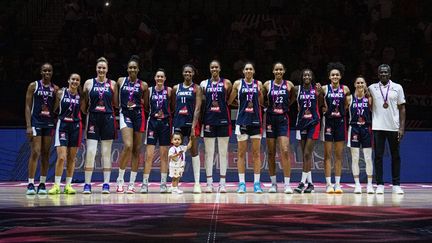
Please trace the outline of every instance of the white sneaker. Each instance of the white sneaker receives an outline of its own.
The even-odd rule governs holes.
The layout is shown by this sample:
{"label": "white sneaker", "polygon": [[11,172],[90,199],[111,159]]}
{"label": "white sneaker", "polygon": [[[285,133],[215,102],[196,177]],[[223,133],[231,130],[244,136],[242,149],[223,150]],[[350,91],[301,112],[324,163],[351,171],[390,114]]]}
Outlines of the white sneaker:
{"label": "white sneaker", "polygon": [[200,184],[196,183],[195,185],[194,183],[193,192],[193,193],[198,194],[200,194],[202,192]]}
{"label": "white sneaker", "polygon": [[292,187],[291,189],[290,185],[285,185],[284,188],[284,193],[287,194],[292,194],[293,192]]}
{"label": "white sneaker", "polygon": [[378,185],[376,190],[376,194],[384,194],[384,185]]}
{"label": "white sneaker", "polygon": [[268,191],[270,193],[276,193],[277,191],[277,184],[276,183],[272,183],[272,184]]}
{"label": "white sneaker", "polygon": [[134,194],[136,191],[134,184],[135,183],[129,183],[126,193],[129,194]]}
{"label": "white sneaker", "polygon": [[167,183],[161,183],[160,188],[160,193],[167,193],[168,192],[168,188],[166,184]]}
{"label": "white sneaker", "polygon": [[393,186],[392,189],[392,193],[399,194],[404,194],[404,192],[400,186]]}
{"label": "white sneaker", "polygon": [[224,184],[219,184],[219,192],[222,193],[226,193],[227,192],[226,187],[226,185]]}
{"label": "white sneaker", "polygon": [[205,192],[208,193],[212,193],[213,191],[213,185],[211,184],[207,184],[206,189],[205,187]]}
{"label": "white sneaker", "polygon": [[343,193],[343,189],[342,191],[340,184],[335,184],[334,187],[334,193],[340,194]]}
{"label": "white sneaker", "polygon": [[148,193],[148,184],[144,183],[143,183],[140,190],[140,193]]}
{"label": "white sneaker", "polygon": [[171,191],[172,194],[181,194],[184,192],[181,190],[177,187],[173,187]]}
{"label": "white sneaker", "polygon": [[117,187],[116,192],[119,193],[124,193],[124,180],[119,180],[118,178],[117,183]]}
{"label": "white sneaker", "polygon": [[327,184],[326,187],[326,193],[332,194],[333,192],[334,194],[334,190],[333,185],[329,184]]}
{"label": "white sneaker", "polygon": [[362,194],[362,188],[360,184],[356,184],[354,189],[354,193],[357,194]]}
{"label": "white sneaker", "polygon": [[368,184],[367,187],[367,191],[366,189],[367,193],[368,194],[374,194],[375,192],[373,187],[372,184]]}

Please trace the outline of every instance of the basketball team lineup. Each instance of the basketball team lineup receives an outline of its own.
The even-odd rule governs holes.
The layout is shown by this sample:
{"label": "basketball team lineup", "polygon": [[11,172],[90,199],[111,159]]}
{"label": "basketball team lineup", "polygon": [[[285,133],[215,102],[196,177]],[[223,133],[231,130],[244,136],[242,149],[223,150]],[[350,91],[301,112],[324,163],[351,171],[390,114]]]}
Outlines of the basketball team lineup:
{"label": "basketball team lineup", "polygon": [[[196,71],[193,65],[187,64],[182,67],[183,82],[169,88],[165,83],[167,78],[164,69],[159,69],[154,73],[154,86],[138,78],[140,64],[138,56],[132,56],[127,64],[128,77],[122,77],[115,81],[107,78],[108,60],[101,56],[96,63],[96,77],[82,82],[80,75],[74,72],[69,76],[68,87],[60,88],[52,82],[53,68],[48,62],[41,66],[41,79],[30,83],[27,90],[25,111],[26,133],[31,145],[31,153],[28,164],[28,176],[27,195],[46,194],[92,194],[92,178],[97,148],[100,142],[103,174],[102,194],[119,193],[149,193],[149,181],[154,155],[158,152],[160,156],[160,193],[183,194],[183,189],[179,185],[186,163],[186,156],[191,156],[194,179],[192,193],[235,192],[241,194],[248,192],[264,193],[261,181],[261,141],[265,134],[268,167],[271,183],[268,193],[344,193],[341,183],[343,151],[345,144],[350,148],[352,160],[351,164],[355,187],[349,193],[384,194],[383,159],[386,141],[390,148],[392,172],[392,194],[405,194],[400,185],[400,143],[405,131],[405,98],[402,86],[391,80],[391,67],[385,63],[379,66],[377,72],[378,80],[368,83],[361,75],[350,81],[354,87],[353,91],[341,83],[346,69],[342,63],[332,62],[327,65],[328,84],[317,83],[312,69],[306,68],[301,71],[301,85],[296,85],[284,78],[285,68],[282,62],[273,63],[273,78],[264,82],[256,80],[254,64],[248,61],[243,68],[243,77],[232,81],[220,76],[222,66],[218,60],[212,60],[209,64],[210,77],[198,84],[194,77]],[[298,108],[297,118],[294,122],[296,137],[301,148],[303,167],[300,182],[293,187],[290,178],[290,130],[291,122],[288,115],[291,105]],[[326,185],[324,191],[316,191],[312,177],[312,159],[315,143],[320,138],[324,143],[324,168]],[[237,136],[237,151],[238,186],[236,190],[227,191],[226,180],[228,142],[232,132]],[[84,137],[86,149],[84,170],[85,182],[83,188],[78,191],[72,184],[77,152]],[[110,189],[112,143],[117,137],[117,128],[121,131],[123,146],[119,159],[119,167],[115,190]],[[57,153],[54,182],[51,188],[46,188],[50,149],[53,142]],[[204,140],[206,185],[202,188],[200,180],[199,138]],[[248,190],[245,178],[246,170],[246,154],[252,154],[253,166],[253,188]],[[145,158],[142,182],[136,182],[139,164],[140,150],[145,143]],[[276,177],[276,153],[279,153],[283,174],[283,188],[278,188]],[[365,186],[360,183],[360,169],[359,165],[361,150],[364,156],[367,179]],[[220,179],[218,183],[213,182],[214,155],[217,149]],[[35,187],[35,177],[39,159],[41,164],[39,184]],[[65,187],[60,188],[64,167],[66,171]],[[125,171],[130,161],[130,178],[125,180]],[[231,109],[238,109],[237,118],[231,119]],[[235,120],[234,128],[230,120]]]}

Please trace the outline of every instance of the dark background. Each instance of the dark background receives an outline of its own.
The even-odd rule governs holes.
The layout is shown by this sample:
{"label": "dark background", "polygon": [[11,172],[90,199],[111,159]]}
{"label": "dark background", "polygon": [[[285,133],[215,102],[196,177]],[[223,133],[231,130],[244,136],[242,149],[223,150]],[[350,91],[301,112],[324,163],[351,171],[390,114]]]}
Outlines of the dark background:
{"label": "dark background", "polygon": [[[154,71],[160,67],[167,70],[167,81],[171,85],[182,81],[181,68],[185,63],[192,63],[198,70],[195,79],[196,84],[209,76],[208,63],[215,58],[221,61],[223,76],[233,81],[242,76],[241,72],[244,61],[249,60],[255,62],[256,78],[264,81],[272,78],[272,64],[276,61],[282,61],[286,68],[285,77],[298,85],[300,70],[306,67],[312,68],[318,82],[328,83],[326,64],[331,61],[339,61],[345,64],[346,70],[342,83],[352,88],[353,79],[358,75],[364,76],[369,84],[376,81],[376,69],[380,63],[389,63],[392,68],[392,80],[403,85],[407,99],[407,130],[430,130],[432,126],[431,76],[432,50],[432,1],[422,0],[292,0],[288,1],[278,0],[113,0],[109,1],[95,0],[19,0],[15,1],[0,1],[0,72],[1,96],[0,127],[24,126],[24,105],[26,88],[30,82],[40,78],[40,65],[47,61],[54,65],[54,83],[60,86],[66,86],[70,72],[78,72],[84,81],[95,76],[95,64],[97,57],[104,56],[109,60],[109,78],[114,79],[126,75],[126,66],[130,56],[135,54],[140,56],[140,78],[153,85]],[[296,106],[292,107],[291,121],[295,120]]]}

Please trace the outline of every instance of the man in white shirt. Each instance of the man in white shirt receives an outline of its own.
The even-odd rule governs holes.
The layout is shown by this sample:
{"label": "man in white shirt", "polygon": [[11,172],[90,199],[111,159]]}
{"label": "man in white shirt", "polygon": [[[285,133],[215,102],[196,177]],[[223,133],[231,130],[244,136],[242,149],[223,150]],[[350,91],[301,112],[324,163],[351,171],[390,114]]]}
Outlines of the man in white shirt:
{"label": "man in white shirt", "polygon": [[377,186],[376,194],[384,194],[383,167],[383,156],[385,148],[385,142],[388,141],[390,148],[392,163],[392,175],[393,193],[400,194],[404,193],[400,186],[400,166],[401,162],[399,150],[400,142],[404,134],[405,122],[406,115],[405,104],[406,103],[404,93],[402,86],[390,80],[391,74],[391,70],[390,66],[386,64],[383,64],[378,67],[378,76],[380,81],[369,86],[369,91],[373,99],[372,114],[372,128],[374,135],[374,142],[375,156],[374,160],[375,172],[375,177],[378,188]]}

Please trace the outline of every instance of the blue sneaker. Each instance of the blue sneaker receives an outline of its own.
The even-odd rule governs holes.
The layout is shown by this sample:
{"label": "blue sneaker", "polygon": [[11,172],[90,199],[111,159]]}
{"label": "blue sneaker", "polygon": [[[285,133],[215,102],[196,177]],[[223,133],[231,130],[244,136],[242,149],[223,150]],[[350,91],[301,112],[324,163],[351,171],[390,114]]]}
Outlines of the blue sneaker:
{"label": "blue sneaker", "polygon": [[91,190],[91,184],[85,184],[83,190],[83,192],[81,193],[86,194],[91,194],[92,193]]}
{"label": "blue sneaker", "polygon": [[238,188],[237,193],[246,193],[246,184],[243,182],[239,183],[239,184]]}
{"label": "blue sneaker", "polygon": [[254,192],[257,193],[263,193],[263,190],[262,190],[260,182],[255,182],[254,185]]}
{"label": "blue sneaker", "polygon": [[33,183],[29,183],[27,187],[27,190],[26,195],[35,195],[36,193],[35,187]]}
{"label": "blue sneaker", "polygon": [[102,187],[102,194],[110,194],[110,187],[108,183],[104,183]]}
{"label": "blue sneaker", "polygon": [[42,195],[46,195],[47,193],[47,192],[46,188],[45,183],[41,183],[38,185],[37,192],[38,194]]}

